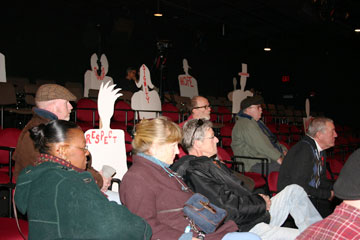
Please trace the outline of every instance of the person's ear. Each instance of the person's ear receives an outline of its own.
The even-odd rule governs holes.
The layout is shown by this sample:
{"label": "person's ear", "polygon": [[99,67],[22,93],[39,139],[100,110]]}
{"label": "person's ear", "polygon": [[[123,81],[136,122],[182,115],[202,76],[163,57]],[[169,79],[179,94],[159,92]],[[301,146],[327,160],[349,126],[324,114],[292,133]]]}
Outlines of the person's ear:
{"label": "person's ear", "polygon": [[68,149],[67,145],[66,145],[62,143],[57,143],[57,145],[56,143],[54,147],[55,149],[55,154],[56,156],[61,158],[65,160],[67,159],[67,155]]}

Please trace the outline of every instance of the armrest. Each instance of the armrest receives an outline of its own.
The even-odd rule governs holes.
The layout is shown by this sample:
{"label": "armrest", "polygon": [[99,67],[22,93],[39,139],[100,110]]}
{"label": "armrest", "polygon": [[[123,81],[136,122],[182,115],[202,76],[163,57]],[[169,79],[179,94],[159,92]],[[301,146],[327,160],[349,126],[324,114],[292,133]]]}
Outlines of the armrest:
{"label": "armrest", "polygon": [[269,166],[268,168],[269,160],[270,159],[259,157],[243,156],[236,155],[231,158],[235,161],[237,160],[235,159],[248,159],[256,161],[261,161],[261,169],[262,175],[265,179],[267,175],[268,177],[269,171]]}
{"label": "armrest", "polygon": [[[234,161],[222,160],[221,160],[222,162],[228,164],[232,164],[233,169],[235,165],[240,166],[241,166],[241,172],[243,175],[245,171],[245,167],[243,162]],[[234,168],[233,170],[235,170]]]}

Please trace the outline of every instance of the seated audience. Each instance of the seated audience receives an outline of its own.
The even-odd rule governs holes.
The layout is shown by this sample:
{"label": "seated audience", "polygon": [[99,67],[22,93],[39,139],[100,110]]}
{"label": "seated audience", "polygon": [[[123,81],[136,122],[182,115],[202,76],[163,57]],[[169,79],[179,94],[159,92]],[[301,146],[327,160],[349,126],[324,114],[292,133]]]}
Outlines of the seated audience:
{"label": "seated audience", "polygon": [[332,120],[324,117],[318,117],[311,120],[307,132],[305,136],[289,150],[281,166],[279,174],[277,187],[279,191],[291,184],[297,184],[303,187],[313,203],[323,217],[327,216],[333,212],[334,207],[331,202],[334,196],[334,193],[332,189],[333,184],[326,176],[326,149],[333,147],[337,136],[334,124]]}
{"label": "seated audience", "polygon": [[205,97],[199,96],[195,96],[191,99],[191,103],[190,110],[191,114],[186,121],[180,123],[179,126],[181,127],[189,120],[193,119],[197,119],[204,118],[208,120],[210,119],[211,107],[208,101]]}
{"label": "seated audience", "polygon": [[[123,204],[128,207],[130,211],[144,218],[151,225],[153,232],[152,239],[167,239],[172,240],[179,239],[183,240],[187,239],[194,240],[200,238],[193,228],[190,232],[184,231],[189,228],[189,221],[184,216],[182,209],[185,203],[193,194],[186,185],[169,167],[174,162],[175,154],[179,154],[178,144],[182,137],[182,132],[177,124],[163,117],[150,120],[143,119],[136,127],[135,135],[132,144],[135,155],[133,155],[133,164],[124,176],[121,184],[120,195]],[[235,233],[238,229],[235,223],[231,221],[227,221],[214,232],[206,235],[205,239],[260,239],[255,234],[249,233]]]}
{"label": "seated audience", "polygon": [[139,80],[137,77],[137,72],[136,68],[132,67],[128,67],[126,70],[126,76],[120,80],[117,84],[117,87],[119,87],[123,90],[121,91],[129,91],[133,93],[137,92],[139,89],[136,84]]}
{"label": "seated audience", "polygon": [[108,200],[99,189],[90,173],[84,171],[86,166],[86,157],[89,153],[86,144],[83,131],[74,123],[61,120],[55,120],[30,129],[30,137],[34,142],[35,148],[41,153],[35,162],[35,166],[29,166],[22,170],[18,178],[15,194],[16,205],[20,212],[27,215],[29,223],[29,239],[151,239],[151,227],[141,218],[133,214],[124,206]]}
{"label": "seated audience", "polygon": [[[14,176],[15,180],[22,169],[30,165],[34,166],[35,162],[39,155],[38,149],[35,149],[28,130],[43,123],[49,122],[52,120],[69,120],[71,111],[73,108],[69,101],[75,101],[76,98],[69,90],[62,86],[55,84],[44,84],[39,87],[36,93],[35,101],[36,105],[33,109],[33,116],[31,119],[23,129],[19,137],[16,149],[13,158],[15,162]],[[110,184],[111,179],[105,178],[98,172],[90,166],[87,169],[93,176],[100,188],[105,191]]]}
{"label": "seated audience", "polygon": [[[264,101],[260,94],[252,97],[248,97],[241,102],[241,111],[238,113],[236,122],[232,131],[232,141],[231,146],[235,156],[245,156],[266,158],[270,160],[269,167],[269,172],[275,171],[279,171],[280,165],[282,162],[284,156],[286,155],[287,149],[284,145],[280,144],[276,137],[268,128],[261,119],[262,113],[261,105]],[[245,165],[245,171],[249,171],[261,173],[261,165],[254,160],[243,158],[241,160]]]}
{"label": "seated audience", "polygon": [[337,207],[333,213],[324,219],[312,225],[308,228],[297,238],[298,240],[321,239],[333,240],[338,239],[360,239],[360,181],[359,177],[360,167],[360,149],[358,149],[348,159],[341,171],[339,176],[334,185],[334,195],[344,201]]}
{"label": "seated audience", "polygon": [[[253,194],[244,187],[242,182],[221,162],[216,159],[218,139],[214,135],[211,122],[204,119],[194,120],[187,121],[183,128],[183,135],[182,146],[189,151],[189,155],[181,158],[172,165],[171,169],[175,171],[183,178],[185,182],[194,192],[201,193],[216,205],[227,210],[228,214],[227,220],[234,220],[237,224],[240,231],[249,231],[257,234],[263,239],[293,239],[310,225],[322,219],[317,210],[315,209],[304,190],[299,186],[294,184],[289,186],[270,199],[269,196],[261,194]],[[287,218],[289,214],[293,217],[298,229],[292,228],[281,227]]]}

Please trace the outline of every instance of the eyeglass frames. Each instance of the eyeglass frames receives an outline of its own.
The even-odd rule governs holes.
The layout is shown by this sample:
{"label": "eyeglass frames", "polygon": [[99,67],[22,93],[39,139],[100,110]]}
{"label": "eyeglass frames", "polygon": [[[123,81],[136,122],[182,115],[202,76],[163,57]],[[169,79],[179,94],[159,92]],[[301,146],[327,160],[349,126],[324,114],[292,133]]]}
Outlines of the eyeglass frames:
{"label": "eyeglass frames", "polygon": [[84,145],[86,146],[84,148],[73,145],[67,144],[68,146],[77,148],[83,150],[85,152],[89,151],[88,150],[88,145]]}
{"label": "eyeglass frames", "polygon": [[205,108],[203,109],[207,110],[209,108],[211,108],[211,105],[205,105],[203,106],[193,107],[193,109]]}

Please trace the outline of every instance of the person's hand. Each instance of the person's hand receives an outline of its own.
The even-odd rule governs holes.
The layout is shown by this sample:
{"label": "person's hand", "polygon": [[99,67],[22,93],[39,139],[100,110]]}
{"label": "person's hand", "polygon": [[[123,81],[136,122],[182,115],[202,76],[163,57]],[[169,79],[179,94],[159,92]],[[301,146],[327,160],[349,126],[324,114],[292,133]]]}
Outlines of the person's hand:
{"label": "person's hand", "polygon": [[201,240],[198,238],[192,237],[192,240]]}
{"label": "person's hand", "polygon": [[269,196],[268,195],[260,194],[258,195],[261,196],[264,200],[266,204],[266,210],[269,211],[271,206],[271,201]]}
{"label": "person's hand", "polygon": [[284,157],[285,157],[288,151],[284,150],[283,153]]}
{"label": "person's hand", "polygon": [[281,158],[277,159],[277,163],[281,165],[283,161],[283,157],[279,157]]}
{"label": "person's hand", "polygon": [[331,190],[331,195],[329,199],[327,200],[332,201],[334,197],[334,192],[335,191]]}
{"label": "person's hand", "polygon": [[101,189],[102,192],[106,192],[111,184],[112,177],[111,179],[111,177],[107,178],[103,176],[102,171],[100,171],[100,173],[103,179],[103,185]]}

